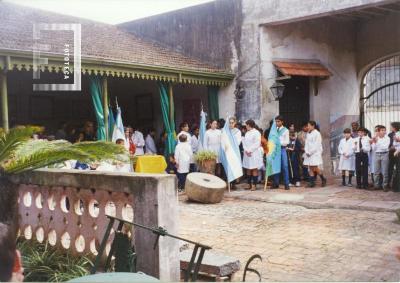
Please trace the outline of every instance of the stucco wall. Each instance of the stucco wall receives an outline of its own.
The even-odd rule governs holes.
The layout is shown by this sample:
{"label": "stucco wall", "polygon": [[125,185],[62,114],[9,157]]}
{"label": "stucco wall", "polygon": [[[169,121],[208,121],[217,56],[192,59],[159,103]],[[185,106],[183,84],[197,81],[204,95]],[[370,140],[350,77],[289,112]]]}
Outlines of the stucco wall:
{"label": "stucco wall", "polygon": [[359,72],[359,76],[363,76],[364,74],[371,65],[383,59],[383,58],[396,53],[400,53],[400,15],[397,13],[393,13],[388,16],[376,18],[368,21],[364,21],[357,25],[357,71]]}
{"label": "stucco wall", "polygon": [[283,25],[262,27],[262,34],[260,42],[261,66],[261,94],[263,98],[263,104],[260,121],[260,125],[266,125],[271,118],[278,113],[278,103],[273,101],[268,89],[274,81],[275,73],[272,61],[278,59],[288,60],[289,59],[318,60],[332,72],[333,76],[326,80],[320,81],[318,85],[318,94],[310,86],[310,117],[319,123],[324,142],[325,155],[324,153],[325,164],[330,164],[330,124],[342,116],[358,113],[358,85],[355,66],[355,44],[355,24],[339,22],[326,18]]}

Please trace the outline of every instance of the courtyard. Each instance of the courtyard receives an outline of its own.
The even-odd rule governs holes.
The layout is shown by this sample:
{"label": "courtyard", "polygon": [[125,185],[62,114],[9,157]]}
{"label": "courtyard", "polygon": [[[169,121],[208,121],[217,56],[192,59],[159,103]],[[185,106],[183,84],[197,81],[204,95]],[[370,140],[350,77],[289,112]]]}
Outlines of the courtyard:
{"label": "courtyard", "polygon": [[[400,245],[399,223],[395,213],[388,210],[374,211],[370,208],[363,209],[355,206],[348,209],[322,208],[307,208],[304,203],[297,204],[273,203],[259,197],[253,196],[253,200],[238,198],[238,194],[252,195],[254,193],[240,191],[226,194],[224,201],[218,204],[208,205],[189,202],[182,195],[180,201],[180,235],[212,246],[215,253],[219,253],[239,259],[241,263],[241,270],[237,272],[233,280],[238,281],[242,280],[243,270],[247,260],[255,253],[263,257],[263,262],[253,262],[252,266],[261,272],[263,281],[400,281],[400,262],[396,257],[396,247]],[[350,203],[355,200],[375,202],[388,201],[382,192],[358,192],[354,189],[336,193],[336,199],[342,198],[342,203]],[[295,189],[288,193],[283,190],[265,193],[259,190],[255,194],[263,195],[280,194],[283,198],[289,194],[296,195]],[[256,280],[256,277],[249,277],[248,280]],[[325,189],[335,190],[334,186]],[[306,191],[300,188],[297,192]]]}

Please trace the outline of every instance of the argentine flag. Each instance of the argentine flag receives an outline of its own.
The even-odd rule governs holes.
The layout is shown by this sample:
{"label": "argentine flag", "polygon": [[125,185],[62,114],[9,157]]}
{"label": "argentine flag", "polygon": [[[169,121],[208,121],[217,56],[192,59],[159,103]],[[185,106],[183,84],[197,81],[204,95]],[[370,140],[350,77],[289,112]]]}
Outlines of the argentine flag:
{"label": "argentine flag", "polygon": [[204,139],[206,131],[206,113],[202,110],[200,114],[201,118],[200,120],[199,131],[199,150],[202,150],[204,147]]}
{"label": "argentine flag", "polygon": [[116,142],[117,139],[121,139],[125,140],[124,128],[122,120],[121,109],[120,107],[117,107],[117,113],[115,123],[113,130],[112,138],[112,142]]}
{"label": "argentine flag", "polygon": [[219,158],[225,170],[227,177],[228,183],[232,182],[243,175],[242,162],[238,144],[229,127],[229,116],[226,122],[221,134],[221,146],[220,151]]}
{"label": "argentine flag", "polygon": [[280,173],[281,169],[281,146],[279,136],[279,134],[277,130],[276,124],[274,118],[270,131],[268,139],[268,153],[266,157],[266,177]]}

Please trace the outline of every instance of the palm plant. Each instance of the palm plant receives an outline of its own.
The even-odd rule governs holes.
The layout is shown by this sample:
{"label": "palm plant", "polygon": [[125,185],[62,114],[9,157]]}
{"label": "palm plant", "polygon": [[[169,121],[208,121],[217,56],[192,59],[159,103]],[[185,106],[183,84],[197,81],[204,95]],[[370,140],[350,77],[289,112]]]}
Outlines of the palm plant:
{"label": "palm plant", "polygon": [[42,128],[33,126],[20,126],[11,129],[7,132],[0,128],[0,222],[11,222],[15,211],[17,202],[17,194],[15,189],[10,182],[10,178],[14,175],[34,170],[69,160],[76,160],[86,163],[98,161],[119,159],[118,160],[125,161],[128,157],[124,148],[111,142],[85,142],[73,144],[66,141],[57,141],[35,140],[31,139],[33,134],[42,131]]}
{"label": "palm plant", "polygon": [[90,258],[86,256],[75,256],[68,252],[62,252],[46,243],[39,243],[33,240],[25,240],[20,238],[18,241],[17,246],[22,255],[25,277],[25,281],[30,282],[65,282],[72,279],[90,274],[90,269],[93,265],[93,264]]}

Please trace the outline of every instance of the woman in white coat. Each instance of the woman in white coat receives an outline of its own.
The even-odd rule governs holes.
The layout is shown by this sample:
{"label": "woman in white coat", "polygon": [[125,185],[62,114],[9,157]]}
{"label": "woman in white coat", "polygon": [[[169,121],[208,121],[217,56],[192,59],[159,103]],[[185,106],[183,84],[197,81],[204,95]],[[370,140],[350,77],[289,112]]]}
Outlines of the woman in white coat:
{"label": "woman in white coat", "polygon": [[352,139],[351,134],[352,134],[351,129],[347,128],[343,131],[344,137],[340,142],[338,148],[338,152],[340,155],[339,165],[338,169],[342,172],[342,185],[346,187],[346,174],[348,174],[348,181],[347,186],[352,187],[352,177],[355,170],[355,146],[354,139]]}
{"label": "woman in white coat", "polygon": [[327,181],[323,174],[322,170],[323,165],[322,154],[323,150],[322,145],[322,138],[320,132],[316,128],[316,121],[308,121],[308,128],[309,132],[306,137],[305,141],[304,154],[303,156],[304,160],[303,165],[308,166],[310,175],[308,187],[315,187],[315,182],[318,175],[320,176],[321,180],[321,186],[325,186]]}
{"label": "woman in white coat", "polygon": [[255,129],[255,123],[252,119],[245,122],[247,131],[244,138],[242,142],[244,151],[243,160],[243,166],[247,171],[248,182],[250,191],[256,190],[256,185],[258,181],[258,170],[262,165],[263,162],[261,152],[260,154],[261,140],[261,135],[259,131]]}
{"label": "woman in white coat", "polygon": [[214,152],[217,156],[216,161],[217,164],[216,169],[216,174],[217,176],[221,176],[221,164],[219,158],[219,154],[221,146],[221,130],[217,129],[217,125],[218,125],[216,120],[212,120],[214,121],[211,121],[211,128],[206,131],[204,139],[204,149],[207,150]]}

